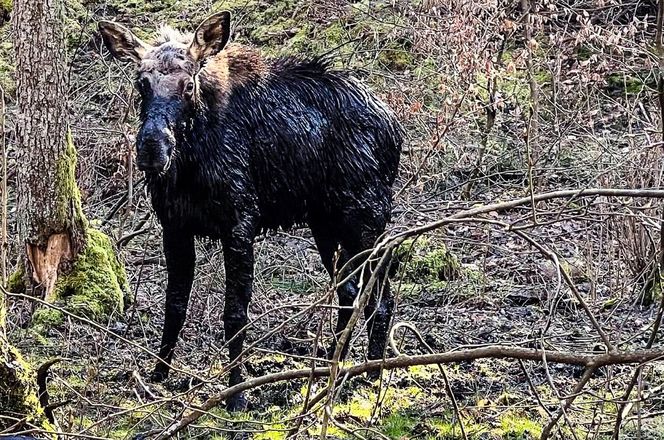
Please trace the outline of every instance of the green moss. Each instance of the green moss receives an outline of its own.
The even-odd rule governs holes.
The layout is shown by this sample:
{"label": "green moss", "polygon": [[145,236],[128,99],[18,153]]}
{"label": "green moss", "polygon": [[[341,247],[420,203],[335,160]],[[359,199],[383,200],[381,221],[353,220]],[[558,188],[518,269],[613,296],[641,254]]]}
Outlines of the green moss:
{"label": "green moss", "polygon": [[426,380],[430,380],[441,374],[437,366],[431,365],[423,365],[421,366],[414,366],[408,367],[407,371],[409,376],[418,379]]}
{"label": "green moss", "polygon": [[395,250],[394,255],[395,260],[404,265],[398,270],[403,271],[403,280],[421,284],[429,284],[442,281],[446,281],[458,279],[462,273],[461,265],[455,255],[449,252],[445,244],[441,242],[433,244],[429,239],[423,238],[415,240],[406,240]]}
{"label": "green moss", "polygon": [[312,38],[313,27],[310,23],[305,23],[300,27],[292,38],[288,42],[287,47],[294,52],[298,52],[303,53],[311,46]]}
{"label": "green moss", "polygon": [[271,23],[263,25],[258,27],[251,33],[251,37],[254,42],[261,45],[279,44],[281,46],[290,38],[297,34],[296,30],[298,23],[296,20],[289,17],[280,17],[280,18]]}
{"label": "green moss", "polygon": [[281,424],[275,425],[266,425],[263,427],[265,431],[261,433],[257,433],[254,438],[256,440],[280,440],[285,439],[288,431],[288,426]]}
{"label": "green moss", "polygon": [[[18,414],[25,416],[27,422],[43,427],[47,430],[54,430],[46,420],[38,400],[32,370],[19,352],[6,341],[4,337],[0,336],[0,371],[0,400],[3,404],[0,413],[16,416]],[[0,431],[15,423],[11,418],[8,422],[0,416]]]}
{"label": "green moss", "polygon": [[[59,210],[56,214],[61,221],[60,224],[65,224],[71,230],[76,230],[87,225],[81,206],[80,192],[76,182],[75,173],[77,160],[77,156],[71,132],[69,129],[67,135],[65,152],[58,160],[56,164],[56,196],[58,200],[57,206]],[[72,222],[75,224],[66,224]]]}
{"label": "green moss", "polygon": [[38,331],[48,328],[55,327],[61,325],[64,321],[64,315],[61,311],[51,308],[45,307],[37,310],[33,313],[32,318],[32,325],[39,327]]}
{"label": "green moss", "polygon": [[312,25],[306,21],[306,9],[299,1],[285,0],[274,2],[260,2],[256,1],[244,2],[240,0],[235,0],[230,2],[220,2],[220,7],[229,9],[233,12],[241,13],[245,18],[245,22],[250,24],[245,35],[251,43],[258,45],[268,54],[277,55],[286,52],[290,53],[301,50],[310,48]]}
{"label": "green moss", "polygon": [[[431,418],[426,423],[430,430],[434,432],[434,435],[430,438],[434,438],[437,440],[452,440],[463,439],[459,423],[457,421],[453,421],[451,416],[448,418]],[[490,430],[488,426],[476,423],[471,420],[466,419],[463,421],[465,430],[469,439],[473,439],[494,438],[485,436]]]}
{"label": "green moss", "polygon": [[344,43],[348,38],[347,33],[344,28],[344,27],[340,21],[335,21],[322,32],[322,35],[326,44],[331,47],[335,47],[340,45]]}
{"label": "green moss", "polygon": [[622,72],[620,73],[612,73],[605,78],[608,89],[618,91],[622,94],[627,95],[635,95],[642,92],[648,86],[642,78]]}
{"label": "green moss", "polygon": [[[89,34],[96,27],[96,23],[88,18],[88,12],[86,7],[81,0],[68,0],[65,2],[66,10],[64,15],[66,46],[71,50],[76,50],[77,47],[86,42]],[[86,30],[90,32],[83,32]]]}
{"label": "green moss", "polygon": [[378,55],[378,59],[384,66],[390,70],[405,70],[414,66],[415,62],[413,55],[410,49],[412,45],[409,41],[402,39],[397,39],[397,40],[389,42],[382,48]]}
{"label": "green moss", "polygon": [[548,84],[550,84],[553,79],[553,78],[550,72],[546,70],[539,70],[534,72],[533,76],[535,80],[540,86]]}
{"label": "green moss", "polygon": [[6,287],[9,292],[20,293],[25,293],[25,271],[23,265],[19,265],[18,269],[11,274],[10,275],[7,281],[7,285]]}
{"label": "green moss", "polygon": [[[506,412],[496,424],[487,424],[478,422],[471,418],[463,418],[464,427],[469,439],[483,439],[487,438],[509,440],[526,440],[539,438],[542,430],[541,424],[527,417],[519,415],[513,412]],[[426,423],[430,431],[434,432],[433,438],[440,440],[454,440],[463,438],[459,425],[450,414],[442,418],[431,418]]]}
{"label": "green moss", "polygon": [[399,439],[410,438],[411,434],[413,434],[413,428],[418,424],[418,419],[405,414],[393,413],[384,420],[382,430],[383,434],[392,439]]}
{"label": "green moss", "polygon": [[87,241],[85,247],[77,257],[69,274],[59,277],[55,287],[55,298],[64,300],[65,308],[70,311],[98,321],[105,321],[111,313],[123,311],[125,302],[125,294],[128,290],[128,283],[124,268],[117,258],[110,239],[100,231],[90,228],[87,232]]}
{"label": "green moss", "polygon": [[499,433],[504,439],[521,440],[532,439],[536,439],[541,436],[542,428],[540,424],[528,418],[511,413],[508,413],[501,418],[501,423]]}

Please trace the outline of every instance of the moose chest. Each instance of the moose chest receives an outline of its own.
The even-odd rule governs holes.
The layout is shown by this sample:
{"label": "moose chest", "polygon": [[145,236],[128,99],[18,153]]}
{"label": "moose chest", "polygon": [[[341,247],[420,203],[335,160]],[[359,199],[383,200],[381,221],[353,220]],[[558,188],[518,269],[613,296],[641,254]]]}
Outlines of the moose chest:
{"label": "moose chest", "polygon": [[207,237],[214,239],[223,239],[231,228],[235,210],[234,204],[229,197],[219,196],[224,192],[222,188],[205,187],[198,185],[169,185],[149,187],[153,208],[162,226],[168,228],[190,233],[196,236]]}

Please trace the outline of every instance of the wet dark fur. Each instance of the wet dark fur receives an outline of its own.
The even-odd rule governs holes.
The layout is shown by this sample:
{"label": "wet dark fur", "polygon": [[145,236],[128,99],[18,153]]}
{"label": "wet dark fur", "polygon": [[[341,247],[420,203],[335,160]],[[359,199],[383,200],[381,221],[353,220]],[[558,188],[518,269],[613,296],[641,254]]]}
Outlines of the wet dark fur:
{"label": "wet dark fur", "polygon": [[340,220],[346,210],[371,211],[371,217],[378,213],[388,221],[391,201],[391,186],[395,179],[402,140],[399,126],[390,113],[361,86],[341,72],[333,72],[322,60],[300,61],[293,59],[274,60],[269,78],[249,82],[231,90],[226,107],[220,106],[216,83],[202,79],[202,106],[191,117],[188,130],[176,133],[177,145],[173,166],[164,176],[150,178],[149,185],[154,207],[162,223],[190,231],[196,235],[224,239],[230,232],[236,209],[247,210],[259,215],[259,230],[291,227],[307,223],[307,214],[322,215]]}
{"label": "wet dark fur", "polygon": [[[344,73],[331,69],[327,62],[321,59],[301,60],[290,58],[267,60],[253,72],[245,71],[249,66],[239,58],[242,51],[235,48],[225,61],[228,81],[210,65],[200,75],[200,92],[198,104],[175,134],[177,142],[170,169],[162,174],[148,176],[149,188],[154,208],[164,229],[164,242],[169,274],[165,324],[160,356],[169,362],[185,317],[194,264],[193,236],[222,240],[227,278],[224,323],[227,338],[237,334],[246,323],[253,278],[253,242],[255,235],[265,230],[303,225],[310,225],[326,269],[332,273],[335,250],[342,247],[340,266],[353,255],[372,246],[390,220],[391,187],[396,177],[402,141],[402,130],[394,115],[361,84]],[[383,284],[379,301],[374,298],[365,312],[370,319],[370,358],[383,356],[392,307],[389,287]],[[339,288],[340,304],[350,306],[358,291],[356,280]],[[229,346],[231,360],[240,354],[244,336],[239,334]],[[344,329],[352,311],[345,309],[340,311],[337,330]],[[242,381],[240,369],[231,371],[231,385]],[[168,365],[159,364],[155,375],[164,377],[168,372]],[[230,406],[242,407],[242,402]]]}

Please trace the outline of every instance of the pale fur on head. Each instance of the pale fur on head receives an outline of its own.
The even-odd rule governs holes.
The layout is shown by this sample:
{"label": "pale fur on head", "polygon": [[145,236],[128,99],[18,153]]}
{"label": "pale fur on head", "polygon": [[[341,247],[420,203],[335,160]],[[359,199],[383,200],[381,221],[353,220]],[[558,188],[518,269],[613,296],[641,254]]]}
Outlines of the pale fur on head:
{"label": "pale fur on head", "polygon": [[157,32],[155,43],[157,45],[169,42],[176,42],[181,43],[185,45],[189,45],[193,38],[193,33],[185,33],[178,30],[166,24],[160,26]]}

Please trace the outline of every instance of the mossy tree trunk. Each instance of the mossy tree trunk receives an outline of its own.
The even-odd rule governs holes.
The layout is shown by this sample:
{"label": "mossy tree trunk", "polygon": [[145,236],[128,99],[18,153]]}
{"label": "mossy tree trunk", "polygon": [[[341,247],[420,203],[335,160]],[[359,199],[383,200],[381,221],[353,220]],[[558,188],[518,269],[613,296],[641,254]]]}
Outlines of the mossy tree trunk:
{"label": "mossy tree trunk", "polygon": [[81,213],[80,202],[74,176],[75,154],[68,128],[63,7],[62,0],[15,0],[12,17],[14,46],[16,54],[16,98],[19,116],[16,125],[17,159],[17,193],[19,238],[25,249],[26,291],[51,300],[59,274],[69,268],[75,257],[85,244],[85,221]]}
{"label": "mossy tree trunk", "polygon": [[[74,174],[61,166],[68,153],[65,99],[64,58],[64,41],[61,30],[60,4],[50,0],[17,0],[13,6],[14,43],[17,55],[17,100],[19,115],[16,125],[18,149],[18,204],[20,241],[25,244],[24,266],[30,268],[26,282],[31,291],[39,288],[45,292],[52,291],[62,262],[70,261],[85,240],[81,219],[73,216],[80,210],[74,209],[75,197],[59,184],[65,172]],[[5,328],[6,298],[0,293],[0,403],[0,431],[14,426],[20,429],[27,423],[42,425],[43,415],[36,395],[35,380],[20,354],[9,342]]]}
{"label": "mossy tree trunk", "polygon": [[[124,268],[119,262],[109,239],[100,232],[90,228],[81,208],[80,195],[75,178],[76,154],[68,122],[64,21],[64,0],[14,0],[12,16],[14,48],[16,53],[16,99],[18,111],[16,126],[17,164],[17,212],[19,240],[23,250],[24,291],[30,295],[42,297],[49,303],[62,300],[72,311],[100,321],[106,321],[110,313],[124,309],[124,293],[128,290]],[[54,310],[41,308],[33,317],[33,323],[50,325],[56,324],[62,320],[61,314]]]}
{"label": "mossy tree trunk", "polygon": [[[12,13],[13,41],[16,54],[16,98],[18,114],[16,120],[17,176],[17,202],[19,242],[23,250],[22,260],[23,288],[27,293],[45,298],[47,302],[63,299],[65,293],[76,298],[76,303],[93,318],[104,319],[111,311],[123,308],[123,292],[126,288],[126,277],[108,238],[100,232],[90,228],[82,212],[79,192],[75,179],[76,153],[68,125],[63,0],[14,0]],[[48,427],[38,401],[31,369],[9,342],[5,329],[5,298],[0,289],[0,415],[10,418],[0,417],[0,432],[14,424],[11,420],[16,420]],[[17,276],[12,276],[8,286],[11,291],[18,288]],[[53,316],[47,313],[42,323],[53,324]]]}

